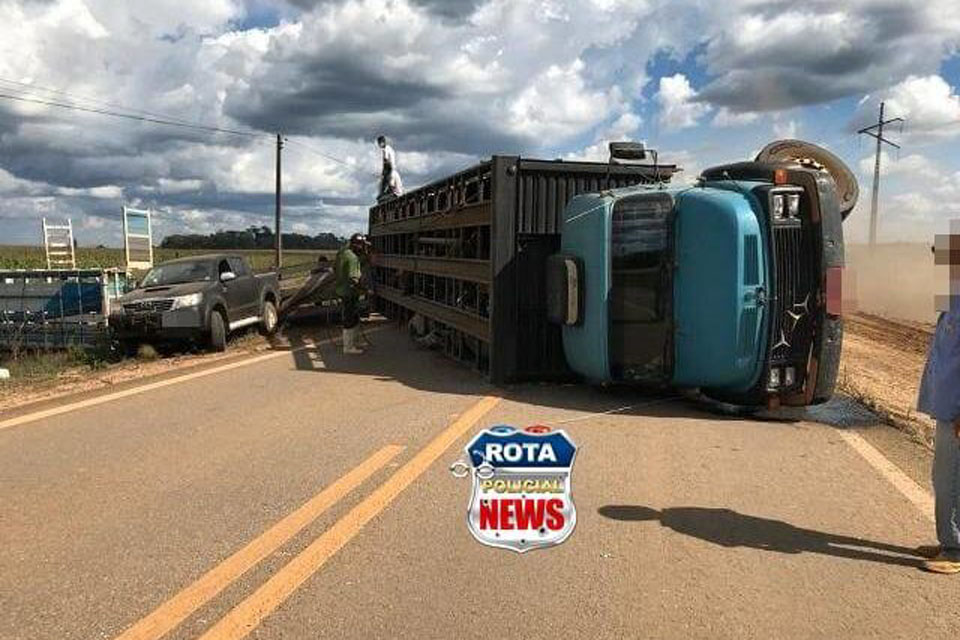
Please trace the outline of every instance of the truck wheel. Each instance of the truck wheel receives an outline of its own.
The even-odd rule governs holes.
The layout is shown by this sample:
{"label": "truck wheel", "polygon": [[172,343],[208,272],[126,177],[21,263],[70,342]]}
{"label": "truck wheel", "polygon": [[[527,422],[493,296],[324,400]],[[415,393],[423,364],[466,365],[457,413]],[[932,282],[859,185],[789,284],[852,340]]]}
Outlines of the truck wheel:
{"label": "truck wheel", "polygon": [[208,342],[210,349],[216,352],[222,352],[226,350],[227,335],[225,322],[222,314],[217,311],[212,311],[210,318],[210,327],[209,331]]}
{"label": "truck wheel", "polygon": [[278,317],[275,304],[272,301],[268,300],[264,302],[261,315],[261,333],[266,336],[269,336],[274,334],[277,328],[278,322]]}

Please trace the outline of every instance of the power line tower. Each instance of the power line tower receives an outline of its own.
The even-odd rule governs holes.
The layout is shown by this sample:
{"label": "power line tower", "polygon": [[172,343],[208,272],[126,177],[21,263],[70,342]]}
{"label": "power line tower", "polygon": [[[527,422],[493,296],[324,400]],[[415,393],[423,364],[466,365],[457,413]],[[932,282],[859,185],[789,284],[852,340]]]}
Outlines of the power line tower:
{"label": "power line tower", "polygon": [[876,139],[876,153],[872,193],[869,242],[871,247],[875,246],[877,237],[877,225],[881,154],[882,144],[888,144],[897,149],[902,148],[897,144],[884,138],[883,134],[885,125],[900,121],[902,129],[903,118],[895,118],[884,120],[884,113],[885,103],[881,101],[879,112],[878,123],[859,130],[857,134],[866,134]]}
{"label": "power line tower", "polygon": [[282,200],[281,156],[284,143],[284,139],[281,133],[276,133],[276,164],[275,187],[275,264],[278,274],[282,264],[282,235],[281,222]]}

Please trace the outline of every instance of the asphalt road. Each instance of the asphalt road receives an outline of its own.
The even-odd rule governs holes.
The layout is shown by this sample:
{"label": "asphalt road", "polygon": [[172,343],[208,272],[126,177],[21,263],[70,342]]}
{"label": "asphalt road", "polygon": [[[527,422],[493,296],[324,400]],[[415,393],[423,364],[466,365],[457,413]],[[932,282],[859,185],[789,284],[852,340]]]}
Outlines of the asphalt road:
{"label": "asphalt road", "polygon": [[[499,390],[435,354],[415,349],[399,331],[387,329],[371,334],[375,347],[363,357],[342,357],[321,330],[306,330],[292,347],[245,364],[139,390],[148,381],[90,397],[68,412],[70,398],[0,415],[0,638],[557,638],[781,638],[828,637],[955,638],[960,631],[959,578],[922,574],[908,548],[932,540],[929,519],[833,427],[812,422],[769,422],[723,417],[688,402],[574,386],[531,385]],[[521,555],[480,545],[469,533],[464,519],[471,483],[448,472],[473,433],[496,423],[562,425],[580,447],[572,480],[579,523],[563,545]],[[628,405],[633,408],[614,414],[595,414]]]}

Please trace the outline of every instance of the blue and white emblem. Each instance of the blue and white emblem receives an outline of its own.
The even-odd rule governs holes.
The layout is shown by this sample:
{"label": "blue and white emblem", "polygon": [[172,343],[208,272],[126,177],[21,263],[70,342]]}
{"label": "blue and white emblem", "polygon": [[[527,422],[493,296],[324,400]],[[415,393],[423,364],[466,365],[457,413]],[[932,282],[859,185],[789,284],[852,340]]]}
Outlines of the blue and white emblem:
{"label": "blue and white emblem", "polygon": [[553,431],[541,426],[530,427],[523,431],[504,425],[499,425],[481,432],[467,445],[466,450],[472,472],[472,493],[468,511],[468,527],[475,538],[483,544],[509,549],[522,553],[530,550],[559,544],[569,537],[576,525],[576,512],[571,493],[571,475],[577,447],[564,431]]}

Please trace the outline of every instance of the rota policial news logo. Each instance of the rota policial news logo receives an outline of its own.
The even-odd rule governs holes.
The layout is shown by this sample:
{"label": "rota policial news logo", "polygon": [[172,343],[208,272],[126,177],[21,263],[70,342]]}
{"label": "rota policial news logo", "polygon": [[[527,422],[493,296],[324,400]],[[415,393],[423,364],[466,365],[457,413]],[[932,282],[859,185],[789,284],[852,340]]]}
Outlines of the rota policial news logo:
{"label": "rota policial news logo", "polygon": [[472,479],[472,493],[468,509],[468,527],[473,536],[483,544],[521,552],[559,544],[568,538],[576,524],[576,513],[571,493],[571,474],[577,447],[563,430],[554,431],[542,426],[529,427],[522,431],[509,426],[499,425],[480,432],[466,447],[469,464],[460,461],[452,467],[454,474],[462,477],[469,474]]}

